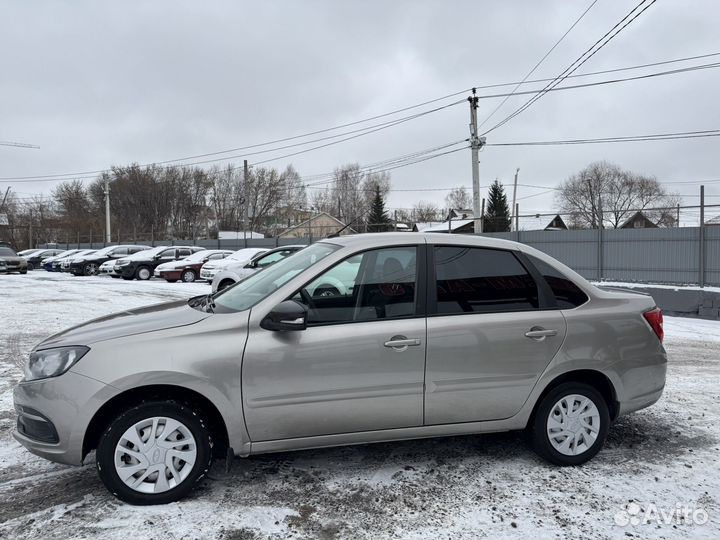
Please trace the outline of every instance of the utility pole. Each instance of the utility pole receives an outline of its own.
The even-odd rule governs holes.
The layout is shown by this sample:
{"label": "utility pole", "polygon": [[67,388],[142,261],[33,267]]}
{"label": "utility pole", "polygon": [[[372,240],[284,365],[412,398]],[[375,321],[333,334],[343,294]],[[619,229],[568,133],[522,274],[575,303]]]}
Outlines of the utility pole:
{"label": "utility pole", "polygon": [[248,217],[247,204],[248,200],[247,193],[247,181],[249,173],[249,167],[248,162],[245,158],[244,162],[243,191],[243,219],[242,217],[244,240],[244,248],[247,248],[247,225]]}
{"label": "utility pole", "polygon": [[482,220],[478,219],[481,212],[479,169],[479,150],[485,143],[485,138],[477,136],[477,111],[479,99],[476,94],[476,88],[472,88],[472,96],[468,97],[468,101],[470,105],[470,113],[471,117],[470,128],[471,157],[472,161],[473,196],[474,232],[477,234],[482,232]]}
{"label": "utility pole", "polygon": [[104,178],[104,193],[105,197],[106,229],[106,243],[111,243],[111,233],[110,210],[110,195],[109,178],[107,173]]}
{"label": "utility pole", "polygon": [[[512,200],[512,207],[511,207],[513,212],[517,213],[516,208],[516,198],[517,186],[518,174],[520,169],[516,168],[514,179],[513,195]],[[513,216],[511,216],[511,229],[512,231]]]}
{"label": "utility pole", "polygon": [[484,223],[485,203],[485,198],[482,198],[481,205],[480,221],[481,227],[481,231],[484,230]]}
{"label": "utility pole", "polygon": [[10,191],[11,187],[9,186],[6,190],[2,203],[0,205],[0,211],[4,207]]}
{"label": "utility pole", "polygon": [[705,284],[705,206],[705,194],[704,185],[700,185],[700,223],[698,239],[699,239],[699,286],[704,288]]}

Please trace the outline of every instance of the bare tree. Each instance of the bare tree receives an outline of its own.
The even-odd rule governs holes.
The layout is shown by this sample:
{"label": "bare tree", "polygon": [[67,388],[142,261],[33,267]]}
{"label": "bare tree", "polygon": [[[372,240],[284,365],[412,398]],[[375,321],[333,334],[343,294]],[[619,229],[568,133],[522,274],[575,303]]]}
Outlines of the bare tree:
{"label": "bare tree", "polygon": [[572,176],[560,185],[556,197],[559,205],[563,211],[570,214],[573,226],[596,228],[600,225],[604,228],[618,228],[637,211],[643,211],[649,219],[660,225],[669,226],[673,221],[670,211],[680,200],[678,195],[668,193],[656,178],[636,174],[623,170],[618,166],[605,161],[600,161],[591,164],[580,172]]}
{"label": "bare tree", "polygon": [[440,210],[435,204],[429,202],[421,201],[414,205],[411,211],[413,221],[418,222],[431,222],[439,220],[442,218]]}
{"label": "bare tree", "polygon": [[472,207],[472,200],[470,195],[465,187],[455,187],[446,196],[445,201],[448,208],[463,209],[467,209]]}

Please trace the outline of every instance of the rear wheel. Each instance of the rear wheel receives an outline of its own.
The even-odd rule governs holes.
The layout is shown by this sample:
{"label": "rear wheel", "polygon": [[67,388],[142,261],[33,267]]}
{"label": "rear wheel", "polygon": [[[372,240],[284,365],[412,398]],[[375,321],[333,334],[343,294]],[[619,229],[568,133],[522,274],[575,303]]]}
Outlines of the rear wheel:
{"label": "rear wheel", "polygon": [[27,266],[27,270],[30,271],[34,270],[34,264],[29,262],[28,262]]}
{"label": "rear wheel", "polygon": [[22,274],[27,274],[27,269],[22,269],[24,270],[20,270],[19,273]]}
{"label": "rear wheel", "polygon": [[172,401],[154,401],[143,403],[127,410],[115,418],[101,436],[96,453],[97,470],[101,479],[110,492],[127,503],[141,505],[164,504],[179,500],[188,494],[209,469],[212,461],[212,438],[205,421],[197,412],[182,404]]}
{"label": "rear wheel", "polygon": [[191,269],[187,269],[183,271],[181,275],[181,279],[183,282],[190,283],[195,281],[197,277],[195,271]]}
{"label": "rear wheel", "polygon": [[577,465],[587,462],[599,452],[607,435],[610,422],[608,408],[604,398],[596,389],[586,384],[569,382],[560,385],[549,392],[539,404],[530,429],[531,440],[535,450],[540,456],[557,465]]}
{"label": "rear wheel", "polygon": [[146,280],[150,279],[151,276],[152,278],[152,274],[151,270],[147,267],[143,266],[143,267],[138,268],[136,272],[136,278],[139,280]]}

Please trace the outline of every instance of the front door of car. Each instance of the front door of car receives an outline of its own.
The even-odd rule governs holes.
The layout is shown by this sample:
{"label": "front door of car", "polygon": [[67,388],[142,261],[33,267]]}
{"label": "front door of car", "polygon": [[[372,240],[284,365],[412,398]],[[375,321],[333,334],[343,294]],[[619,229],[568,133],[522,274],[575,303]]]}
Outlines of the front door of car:
{"label": "front door of car", "polygon": [[387,247],[368,251],[347,258],[308,283],[290,297],[308,307],[306,330],[279,332],[251,326],[242,366],[243,403],[247,428],[252,442],[386,429],[421,426],[423,422],[423,387],[426,339],[424,285],[425,264],[417,259],[424,259],[424,247]]}
{"label": "front door of car", "polygon": [[430,278],[428,305],[428,337],[425,412],[425,424],[438,424],[479,421],[509,418],[519,411],[539,377],[558,351],[566,333],[565,318],[554,304],[554,299],[538,273],[526,268],[521,257],[511,251],[460,246],[433,246],[431,258],[435,276]]}

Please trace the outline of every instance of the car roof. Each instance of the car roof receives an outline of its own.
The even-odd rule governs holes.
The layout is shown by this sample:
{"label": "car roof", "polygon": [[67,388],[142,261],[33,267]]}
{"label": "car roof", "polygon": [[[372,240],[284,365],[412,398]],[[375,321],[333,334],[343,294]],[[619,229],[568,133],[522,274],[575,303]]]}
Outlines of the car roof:
{"label": "car roof", "polygon": [[470,234],[427,233],[421,232],[388,232],[386,233],[368,233],[343,236],[326,239],[319,241],[343,246],[364,248],[379,247],[386,245],[429,244],[446,244],[508,249],[525,251],[526,246],[517,242],[478,235]]}

